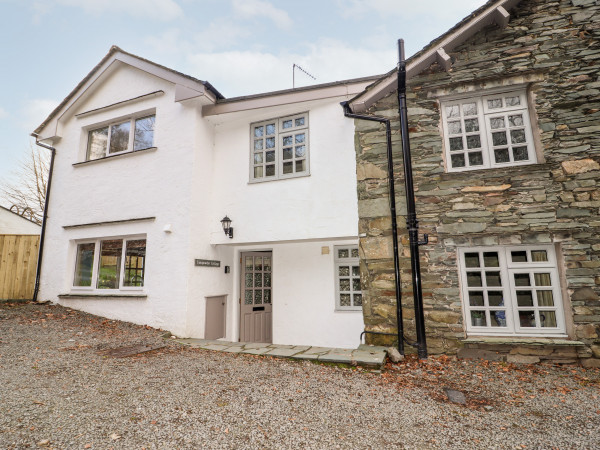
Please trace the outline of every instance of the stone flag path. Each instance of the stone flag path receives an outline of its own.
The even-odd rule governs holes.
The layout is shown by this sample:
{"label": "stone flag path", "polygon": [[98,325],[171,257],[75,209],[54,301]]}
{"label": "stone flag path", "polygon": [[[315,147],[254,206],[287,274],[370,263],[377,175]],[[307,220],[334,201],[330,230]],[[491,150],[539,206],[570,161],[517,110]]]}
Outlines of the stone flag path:
{"label": "stone flag path", "polygon": [[174,338],[176,342],[196,348],[232,353],[257,355],[304,360],[312,360],[320,362],[349,364],[381,369],[386,359],[385,347],[380,347],[365,345],[360,345],[358,349],[348,349],[305,346],[279,345],[264,343],[231,342],[219,340],[210,340],[187,338]]}

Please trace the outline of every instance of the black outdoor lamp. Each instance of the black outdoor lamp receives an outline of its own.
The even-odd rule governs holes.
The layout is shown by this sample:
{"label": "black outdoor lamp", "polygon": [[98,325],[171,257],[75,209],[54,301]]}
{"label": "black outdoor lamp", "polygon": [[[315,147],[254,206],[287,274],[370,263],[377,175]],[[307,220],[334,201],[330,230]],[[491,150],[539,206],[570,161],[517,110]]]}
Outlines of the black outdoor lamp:
{"label": "black outdoor lamp", "polygon": [[229,238],[233,238],[233,227],[231,227],[231,219],[226,215],[221,221],[221,222],[225,235],[229,237]]}

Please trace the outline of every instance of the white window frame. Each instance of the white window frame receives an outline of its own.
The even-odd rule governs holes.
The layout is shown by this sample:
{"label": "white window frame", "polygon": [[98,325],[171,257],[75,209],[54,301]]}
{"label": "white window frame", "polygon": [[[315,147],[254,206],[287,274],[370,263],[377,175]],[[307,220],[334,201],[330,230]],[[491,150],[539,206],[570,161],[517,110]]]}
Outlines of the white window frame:
{"label": "white window frame", "polygon": [[[358,245],[354,244],[355,245],[346,245],[334,246],[334,269],[335,291],[336,298],[335,307],[335,311],[362,311],[362,301],[364,301],[362,290],[362,285],[360,290],[354,290],[352,281],[357,279],[360,285],[360,273],[357,276],[353,274],[353,267],[357,267],[359,271],[360,271],[358,252]],[[340,295],[350,295],[351,306],[342,306],[340,303]],[[350,283],[350,290],[341,290],[340,285],[340,279],[348,279]],[[349,266],[349,276],[341,276],[339,271],[341,266]],[[355,295],[360,295],[362,300],[360,305],[355,305],[354,302]],[[340,250],[348,250],[348,257],[340,258],[339,253]],[[351,253],[355,251],[357,256],[353,257]]]}
{"label": "white window frame", "polygon": [[[456,172],[526,165],[537,163],[537,158],[531,125],[528,101],[525,89],[486,92],[439,100],[442,119],[445,154],[447,172]],[[466,120],[477,118],[479,127],[478,131],[467,132],[465,126],[465,119],[463,105],[468,103],[475,103],[477,107],[477,114],[473,116],[467,116]],[[514,161],[513,148],[526,147],[528,156],[526,160]],[[492,134],[501,132],[505,131],[507,144],[494,147]],[[511,131],[517,131],[524,129],[525,142],[512,144],[511,139]],[[468,149],[467,136],[479,134],[481,147]],[[468,154],[477,152],[482,152],[483,165],[471,165]],[[465,160],[465,167],[452,167],[452,155],[464,154]],[[495,150],[503,150],[506,149],[510,161],[497,163],[495,159]],[[460,116],[456,118],[447,118],[447,108],[453,106],[460,106]],[[451,151],[450,139],[456,139],[462,137],[462,150]],[[510,127],[509,122],[509,116],[517,116],[522,115],[523,124]],[[460,120],[460,133],[450,134],[449,122],[455,123]],[[491,109],[487,100],[502,98],[502,106]],[[492,129],[492,119],[503,119],[505,128]],[[518,98],[519,105],[507,105],[506,98]]]}
{"label": "white window frame", "polygon": [[[469,335],[512,336],[566,337],[566,330],[562,296],[555,252],[553,245],[522,245],[519,246],[470,247],[458,249],[458,263],[462,305],[465,328]],[[492,306],[485,300],[483,306],[470,305],[469,292],[484,291],[484,300],[488,297],[487,291],[502,291],[503,306]],[[538,306],[536,294],[537,290],[552,291],[554,306]],[[517,290],[531,291],[534,306],[519,306],[517,300]],[[498,252],[499,267],[483,266],[482,255],[486,252]],[[554,311],[557,327],[539,327],[544,311]],[[521,323],[519,311],[534,311],[535,327],[524,327]],[[468,286],[467,279],[467,271],[482,273],[482,287]],[[465,253],[479,253],[480,268],[466,267],[465,260]],[[501,286],[487,286],[485,271],[492,272],[500,272]],[[551,286],[535,286],[534,273],[543,273],[550,274]],[[505,310],[506,327],[492,325],[492,312]],[[514,274],[530,274],[529,278],[531,286],[516,287]],[[548,261],[538,262],[532,262],[531,252],[536,250],[546,251]],[[527,252],[528,262],[521,263],[512,261],[512,251]],[[471,312],[482,311],[484,315],[484,325],[475,325]],[[498,323],[498,319],[494,318],[494,322]]]}
{"label": "white window frame", "polygon": [[[147,235],[127,235],[123,236],[105,237],[89,239],[83,239],[74,241],[74,258],[70,275],[70,287],[72,291],[81,292],[110,294],[115,292],[132,291],[140,292],[145,290],[146,280],[146,267],[144,267],[144,281],[142,286],[124,286],[126,247],[127,241],[142,240],[146,240],[146,252],[144,266],[146,266],[147,256]],[[102,289],[97,287],[100,258],[101,242],[111,240],[122,240],[121,266],[119,270],[119,287],[116,289]],[[91,282],[91,286],[76,286],[75,281],[77,266],[77,249],[80,244],[89,244],[94,243],[94,252]]]}
{"label": "white window frame", "polygon": [[[147,113],[137,114],[132,116],[114,120],[100,125],[96,124],[91,126],[86,127],[85,131],[86,135],[86,143],[84,159],[86,161],[94,161],[105,158],[123,154],[146,150],[156,147],[155,138],[155,128],[153,131],[153,139],[152,146],[145,148],[134,150],[135,130],[135,124],[137,120],[154,117],[154,126],[156,126],[156,112],[145,112]],[[129,136],[127,148],[123,151],[110,153],[111,135],[111,127],[123,124],[129,122]],[[95,131],[103,129],[104,128],[108,128],[108,133],[105,156],[98,158],[91,159],[90,155],[91,133]]]}
{"label": "white window frame", "polygon": [[[250,124],[250,150],[249,179],[251,183],[257,183],[276,180],[301,177],[310,175],[310,156],[309,133],[309,116],[308,112],[304,112],[298,114],[257,122]],[[267,136],[273,136],[275,140],[275,145],[273,149],[275,153],[274,166],[274,174],[270,176],[266,176],[266,138],[264,138],[263,150],[255,151],[255,140],[260,140],[255,137],[255,128],[262,126],[266,128],[267,124],[275,124],[275,134]],[[304,143],[299,143],[293,142],[291,147],[283,146],[283,140],[287,137],[293,137],[303,131],[305,138]],[[283,160],[283,153],[284,147],[292,149],[292,158],[288,160]],[[303,157],[296,156],[296,151],[297,144],[304,145],[305,153]],[[304,159],[305,169],[300,172],[296,172],[296,162]],[[292,162],[293,172],[284,174],[284,163]],[[255,167],[262,167],[262,177],[255,177]],[[296,119],[304,118],[304,125],[296,125]],[[284,123],[291,120],[292,126],[284,129]],[[256,155],[260,155],[262,162],[255,162]]]}

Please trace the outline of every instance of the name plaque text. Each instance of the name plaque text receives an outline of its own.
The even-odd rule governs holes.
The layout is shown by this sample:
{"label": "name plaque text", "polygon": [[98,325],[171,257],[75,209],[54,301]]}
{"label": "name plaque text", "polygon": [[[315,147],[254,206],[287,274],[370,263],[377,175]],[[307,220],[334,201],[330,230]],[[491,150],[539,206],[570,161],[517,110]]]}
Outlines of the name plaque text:
{"label": "name plaque text", "polygon": [[220,267],[220,261],[214,260],[195,259],[195,266],[208,267]]}

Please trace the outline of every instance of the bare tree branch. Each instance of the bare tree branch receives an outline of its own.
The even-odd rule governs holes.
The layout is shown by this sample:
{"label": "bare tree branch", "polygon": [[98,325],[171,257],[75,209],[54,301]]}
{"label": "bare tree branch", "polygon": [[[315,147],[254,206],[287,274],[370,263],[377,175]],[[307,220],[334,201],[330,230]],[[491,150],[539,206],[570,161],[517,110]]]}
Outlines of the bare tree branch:
{"label": "bare tree branch", "polygon": [[28,155],[20,162],[20,167],[13,172],[14,179],[10,180],[5,180],[0,183],[0,196],[12,211],[39,224],[42,222],[49,168],[49,156],[45,153],[41,152],[32,146]]}

